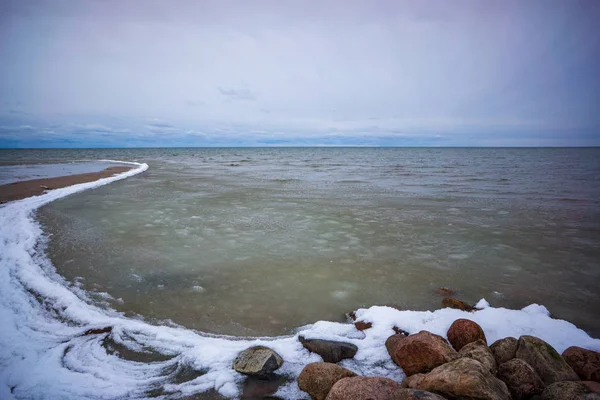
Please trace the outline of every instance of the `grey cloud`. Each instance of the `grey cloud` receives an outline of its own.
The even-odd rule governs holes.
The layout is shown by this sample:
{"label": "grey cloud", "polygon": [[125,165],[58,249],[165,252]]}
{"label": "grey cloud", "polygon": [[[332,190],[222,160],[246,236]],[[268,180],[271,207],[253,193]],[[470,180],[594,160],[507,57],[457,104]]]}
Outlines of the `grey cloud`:
{"label": "grey cloud", "polygon": [[[93,127],[62,126],[70,122],[98,121],[96,132],[122,133],[124,144],[142,134],[148,137],[178,137],[187,131],[202,132],[225,140],[251,142],[254,136],[310,141],[332,131],[352,142],[352,137],[405,133],[412,137],[442,134],[445,139],[494,133],[509,144],[517,140],[513,132],[570,132],[586,128],[588,144],[600,142],[600,117],[594,105],[600,104],[600,54],[600,32],[597,28],[600,12],[597,0],[543,0],[490,2],[433,0],[420,2],[383,0],[379,2],[348,0],[290,2],[270,0],[245,1],[181,0],[175,5],[162,1],[0,0],[0,93],[2,125],[17,127],[30,121],[32,126],[56,126],[55,132],[95,132]],[[544,144],[541,135],[527,136]],[[170,122],[149,119],[157,115]],[[110,119],[115,115],[125,116],[118,120]]]}
{"label": "grey cloud", "polygon": [[203,101],[199,100],[186,100],[185,104],[190,107],[200,107],[205,105],[207,104]]}
{"label": "grey cloud", "polygon": [[226,97],[228,101],[241,100],[248,100],[252,101],[257,100],[255,96],[249,89],[245,88],[229,88],[219,87],[218,89],[220,94]]}

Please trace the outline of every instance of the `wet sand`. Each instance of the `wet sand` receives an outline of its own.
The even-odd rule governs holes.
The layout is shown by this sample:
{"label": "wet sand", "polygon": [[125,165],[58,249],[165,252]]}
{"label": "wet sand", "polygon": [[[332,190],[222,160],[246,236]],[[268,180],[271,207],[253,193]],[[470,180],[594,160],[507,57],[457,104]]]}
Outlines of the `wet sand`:
{"label": "wet sand", "polygon": [[70,175],[59,177],[38,179],[16,182],[4,185],[0,185],[0,204],[42,194],[48,190],[56,189],[82,183],[91,182],[103,178],[105,178],[128,171],[133,167],[130,166],[113,166],[98,172]]}

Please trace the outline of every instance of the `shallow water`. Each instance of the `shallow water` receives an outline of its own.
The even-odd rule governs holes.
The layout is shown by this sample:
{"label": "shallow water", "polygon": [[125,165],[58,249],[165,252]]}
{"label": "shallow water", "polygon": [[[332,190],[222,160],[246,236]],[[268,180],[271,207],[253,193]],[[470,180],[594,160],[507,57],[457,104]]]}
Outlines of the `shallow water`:
{"label": "shallow water", "polygon": [[555,316],[569,321],[599,337],[600,273],[600,149],[353,149],[188,149],[56,150],[9,153],[0,152],[0,160],[126,159],[147,162],[151,168],[142,175],[53,202],[40,210],[38,217],[50,236],[47,249],[60,274],[95,293],[112,308],[153,321],[165,320],[203,331],[236,335],[267,335],[287,333],[298,326],[320,320],[340,320],[346,311],[375,304],[394,304],[406,309],[438,309],[437,287],[444,286],[457,290],[461,298],[473,302],[484,296],[494,306],[520,308],[534,302],[546,305]]}

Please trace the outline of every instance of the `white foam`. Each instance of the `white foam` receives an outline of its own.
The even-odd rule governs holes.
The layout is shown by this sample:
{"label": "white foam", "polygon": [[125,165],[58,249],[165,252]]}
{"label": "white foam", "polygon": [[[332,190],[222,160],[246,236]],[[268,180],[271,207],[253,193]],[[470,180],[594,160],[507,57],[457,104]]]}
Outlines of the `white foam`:
{"label": "white foam", "polygon": [[[376,306],[356,311],[358,320],[372,323],[372,328],[360,332],[351,324],[321,321],[299,328],[293,336],[255,339],[219,337],[172,326],[155,326],[140,320],[127,318],[115,311],[97,308],[83,290],[70,284],[60,277],[44,254],[40,254],[36,245],[42,240],[42,231],[33,218],[34,211],[48,202],[140,173],[149,167],[145,164],[132,163],[136,168],[116,176],[52,191],[42,195],[10,203],[0,207],[0,342],[0,399],[13,397],[59,399],[86,398],[146,398],[152,389],[170,398],[215,389],[224,396],[237,397],[244,377],[232,370],[232,361],[241,350],[256,344],[269,346],[281,354],[285,361],[279,373],[289,376],[293,380],[279,389],[278,394],[284,398],[306,397],[299,390],[294,379],[308,362],[321,361],[319,356],[304,349],[296,336],[346,341],[356,344],[359,349],[354,359],[342,361],[342,365],[360,374],[385,376],[399,381],[403,379],[402,371],[392,362],[384,346],[385,339],[394,333],[393,326],[411,333],[426,330],[444,336],[451,323],[458,318],[472,319],[482,326],[490,343],[505,336],[535,335],[547,341],[560,352],[572,344],[600,351],[600,340],[593,339],[569,322],[552,319],[545,307],[534,304],[519,311],[492,307],[483,300],[477,304],[483,310],[472,313],[451,309],[433,311],[399,311],[393,308]],[[129,350],[141,352],[153,351],[171,357],[165,361],[146,363],[131,361],[106,350],[103,342],[106,337]],[[197,378],[180,383],[175,379],[176,369],[185,367],[204,372]],[[87,329],[101,329],[108,326],[112,327],[112,333],[82,335]]]}

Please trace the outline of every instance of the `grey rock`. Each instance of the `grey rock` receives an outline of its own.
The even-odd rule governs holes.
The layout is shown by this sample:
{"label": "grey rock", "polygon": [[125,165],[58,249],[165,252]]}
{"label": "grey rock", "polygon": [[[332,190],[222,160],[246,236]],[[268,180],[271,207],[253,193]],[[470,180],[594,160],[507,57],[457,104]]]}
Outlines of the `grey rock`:
{"label": "grey rock", "polygon": [[302,344],[304,348],[321,356],[325,362],[336,363],[344,359],[353,358],[359,348],[352,343],[318,339],[306,339],[300,335],[299,340]]}
{"label": "grey rock", "polygon": [[544,341],[534,336],[521,336],[519,339],[516,357],[525,361],[533,368],[543,381],[546,386],[561,381],[576,381],[580,379],[573,370],[553,347]]}
{"label": "grey rock", "polygon": [[567,381],[560,382],[557,382],[550,385],[545,388],[541,396],[541,400],[600,400],[600,395],[592,392],[586,385],[581,382]]}
{"label": "grey rock", "polygon": [[263,346],[254,346],[242,351],[235,360],[233,365],[233,369],[242,374],[254,376],[267,376],[279,368],[283,364],[283,360],[280,355],[270,348]]}

